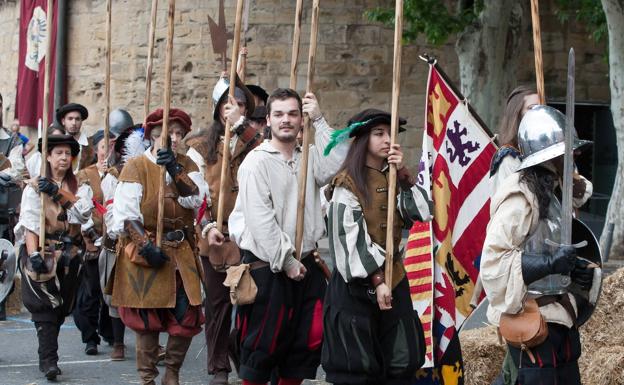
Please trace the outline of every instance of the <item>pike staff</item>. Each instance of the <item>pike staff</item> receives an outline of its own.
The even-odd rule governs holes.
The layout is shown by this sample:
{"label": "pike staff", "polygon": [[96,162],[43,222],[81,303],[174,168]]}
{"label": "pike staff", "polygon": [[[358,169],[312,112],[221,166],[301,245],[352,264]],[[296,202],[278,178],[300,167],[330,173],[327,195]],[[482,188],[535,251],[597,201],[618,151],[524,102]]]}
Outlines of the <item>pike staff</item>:
{"label": "pike staff", "polygon": [[[166,51],[165,72],[164,97],[163,118],[162,132],[160,137],[161,143],[161,148],[168,148],[168,142],[169,117],[171,98],[171,80],[172,64],[173,48],[174,26],[175,4],[175,0],[169,0],[168,7],[168,30]],[[156,242],[158,247],[161,247],[164,223],[164,203],[166,170],[165,166],[161,166],[159,184],[158,214],[157,219],[157,227]]]}
{"label": "pike staff", "polygon": [[146,77],[146,86],[144,100],[144,124],[145,120],[149,114],[151,93],[152,71],[153,60],[153,56],[155,40],[155,30],[158,4],[158,0],[152,0],[151,16],[150,23],[149,31],[148,52],[147,58]]}
{"label": "pike staff", "polygon": [[[250,0],[244,0],[244,12],[242,18],[242,33],[243,47],[246,48],[247,46],[247,40],[246,36],[249,26]],[[239,78],[244,85],[246,78],[247,51],[243,54],[239,54],[238,70],[237,71]]]}
{"label": "pike staff", "polygon": [[295,20],[293,37],[291,61],[290,80],[289,88],[295,90],[297,85],[297,79],[298,63],[301,29],[301,25],[303,10],[303,0],[297,0],[295,14]]}
{"label": "pike staff", "polygon": [[111,58],[112,54],[111,45],[112,9],[112,0],[107,0],[107,10],[106,33],[106,55],[105,90],[105,114],[104,137],[105,148],[107,149],[107,155],[109,150],[110,123],[108,118],[110,113],[110,94],[111,72]]}
{"label": "pike staff", "polygon": [[[53,19],[53,0],[47,0],[47,18],[46,22],[48,27],[48,35],[46,41],[46,51],[44,77],[43,108],[42,115],[43,120],[42,137],[41,155],[40,176],[44,178],[47,177],[47,164],[48,146],[47,127],[49,124],[49,106],[50,88],[49,84],[50,80],[51,61],[50,59],[52,54],[51,35]],[[46,210],[45,205],[45,193],[40,193],[41,205],[39,228],[39,247],[41,252],[45,253],[45,214]]]}
{"label": "pike staff", "polygon": [[[224,136],[223,155],[222,159],[217,210],[217,229],[222,233],[224,210],[224,204],[225,196],[224,187],[227,176],[227,170],[230,160],[230,146],[229,146],[231,135],[231,124],[226,121]],[[240,47],[241,24],[243,11],[243,4],[244,0],[237,0],[236,14],[234,36],[232,47],[232,60],[229,75],[229,93],[228,98],[234,98],[236,83],[238,54]]]}
{"label": "pike staff", "polygon": [[531,0],[531,6],[532,24],[534,47],[535,66],[536,78],[536,88],[540,104],[545,104],[545,93],[544,86],[543,65],[542,57],[541,34],[539,8],[539,0]]}
{"label": "pike staff", "polygon": [[[302,255],[305,205],[309,156],[310,136],[311,124],[309,116],[305,114],[304,119],[302,151],[301,166],[298,181],[299,190],[298,191],[298,197],[297,214],[295,243],[296,255],[297,260],[301,260]],[[311,93],[315,66],[315,60],[317,44],[319,9],[319,4],[320,0],[314,0],[312,8],[310,44],[309,48],[308,63],[306,86],[306,93]],[[291,77],[291,84],[293,81],[293,77]],[[296,73],[294,77],[296,83]]]}
{"label": "pike staff", "polygon": [[[400,86],[401,75],[402,35],[403,0],[396,0],[395,11],[394,57],[393,70],[392,100],[391,111],[391,148],[396,142],[399,123],[399,108]],[[385,275],[387,282],[392,282],[393,259],[394,247],[393,230],[396,202],[396,190],[397,170],[395,164],[390,164],[388,182],[388,208],[386,238]]]}

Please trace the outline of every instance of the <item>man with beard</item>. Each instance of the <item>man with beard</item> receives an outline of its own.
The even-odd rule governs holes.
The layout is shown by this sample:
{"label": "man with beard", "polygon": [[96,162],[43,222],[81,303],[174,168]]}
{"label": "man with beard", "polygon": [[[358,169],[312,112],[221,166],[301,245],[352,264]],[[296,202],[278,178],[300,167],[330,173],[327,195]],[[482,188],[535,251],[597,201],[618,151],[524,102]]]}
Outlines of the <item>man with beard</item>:
{"label": "man with beard", "polygon": [[[229,216],[234,206],[238,191],[236,176],[239,166],[248,153],[261,142],[261,133],[257,132],[248,117],[254,109],[253,94],[238,80],[233,99],[228,100],[229,82],[222,77],[217,84],[213,93],[214,109],[212,126],[190,137],[186,142],[189,147],[187,154],[198,166],[210,188],[210,196],[199,222],[198,232],[217,216],[223,149],[223,137],[226,121],[230,124],[232,131],[230,143],[231,156],[224,188],[224,219]],[[228,342],[230,330],[232,307],[229,297],[229,289],[223,285],[226,274],[225,269],[240,262],[240,251],[234,242],[227,240],[222,244],[209,245],[209,240],[201,237],[198,244],[203,267],[206,287],[205,311],[206,317],[205,333],[208,352],[207,357],[208,374],[213,375],[210,385],[227,385],[228,375],[231,370],[228,354]],[[227,234],[227,222],[223,223],[224,233]]]}
{"label": "man with beard", "polygon": [[64,128],[68,135],[73,136],[80,146],[80,154],[73,160],[72,165],[75,173],[80,170],[94,163],[95,161],[95,151],[91,142],[85,133],[81,131],[82,124],[88,117],[88,110],[83,105],[76,103],[69,103],[59,108],[56,112],[56,119]]}
{"label": "man with beard", "polygon": [[[281,385],[299,385],[306,378],[315,378],[320,359],[323,299],[327,285],[321,269],[316,264],[312,255],[315,250],[317,241],[326,233],[322,215],[319,189],[331,180],[343,162],[348,148],[348,142],[341,143],[326,158],[323,153],[333,131],[322,116],[314,95],[308,92],[302,100],[293,89],[276,89],[269,98],[267,105],[267,117],[272,133],[272,140],[264,142],[250,153],[240,166],[238,174],[239,194],[229,222],[230,233],[242,250],[243,262],[251,265],[251,273],[258,287],[255,303],[238,307],[237,321],[240,350],[240,377],[245,385],[266,384],[275,369]],[[307,176],[304,231],[301,262],[294,257],[298,193],[298,179],[303,151],[310,151]],[[302,150],[295,139],[303,124],[303,112],[307,113],[314,125],[316,145]],[[208,237],[220,238],[217,229],[210,229]]]}

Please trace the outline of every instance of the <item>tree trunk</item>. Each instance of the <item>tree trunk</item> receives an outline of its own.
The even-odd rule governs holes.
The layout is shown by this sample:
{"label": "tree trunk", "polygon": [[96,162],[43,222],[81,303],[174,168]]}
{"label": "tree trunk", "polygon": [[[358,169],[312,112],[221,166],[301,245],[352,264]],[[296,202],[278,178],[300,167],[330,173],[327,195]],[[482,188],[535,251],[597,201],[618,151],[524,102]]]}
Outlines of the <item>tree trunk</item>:
{"label": "tree trunk", "polygon": [[459,59],[459,69],[462,94],[468,99],[479,115],[494,133],[497,129],[508,93],[517,86],[516,76],[518,63],[518,52],[528,48],[529,35],[527,34],[529,21],[528,8],[525,3],[514,0],[485,0],[484,8],[475,24],[467,28],[458,37],[455,49]]}
{"label": "tree trunk", "polygon": [[[614,185],[606,215],[605,226],[600,241],[603,252],[609,254],[611,259],[624,259],[624,202],[624,99],[624,0],[601,0],[607,21],[609,45],[609,65],[611,100],[611,108],[616,136],[616,142],[618,149],[618,165]],[[611,236],[608,230],[611,223],[613,227],[612,240],[607,239]],[[609,243],[611,243],[610,250],[605,250]]]}

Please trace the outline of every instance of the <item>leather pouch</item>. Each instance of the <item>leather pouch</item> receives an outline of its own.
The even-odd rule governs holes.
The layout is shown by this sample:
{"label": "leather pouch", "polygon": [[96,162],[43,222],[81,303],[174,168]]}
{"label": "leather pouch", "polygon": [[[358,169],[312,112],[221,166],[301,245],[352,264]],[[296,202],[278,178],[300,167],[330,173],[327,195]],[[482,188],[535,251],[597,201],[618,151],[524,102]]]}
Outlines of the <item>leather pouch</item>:
{"label": "leather pouch", "polygon": [[503,313],[500,318],[499,329],[502,336],[508,344],[527,353],[532,362],[535,363],[535,359],[530,349],[543,343],[548,336],[548,327],[543,317],[540,312],[537,302],[533,299],[528,299],[525,302],[523,311],[517,314],[511,314]]}
{"label": "leather pouch", "polygon": [[233,305],[245,305],[254,303],[258,289],[250,271],[250,264],[239,264],[241,265],[229,267],[226,271],[227,275],[223,283],[223,285],[230,288],[230,300]]}

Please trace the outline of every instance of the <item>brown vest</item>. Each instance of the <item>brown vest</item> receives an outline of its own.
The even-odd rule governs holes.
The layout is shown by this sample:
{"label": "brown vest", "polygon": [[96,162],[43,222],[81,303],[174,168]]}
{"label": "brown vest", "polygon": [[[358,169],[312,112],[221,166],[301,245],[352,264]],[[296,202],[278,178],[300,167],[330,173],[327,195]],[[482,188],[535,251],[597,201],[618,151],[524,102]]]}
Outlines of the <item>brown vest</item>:
{"label": "brown vest", "polygon": [[[191,305],[198,305],[202,303],[200,286],[201,268],[197,262],[194,252],[187,239],[176,246],[163,243],[162,249],[171,260],[161,267],[156,269],[133,263],[127,254],[128,250],[127,246],[132,242],[129,237],[123,236],[117,246],[118,257],[115,272],[112,294],[112,305],[135,308],[174,308],[176,301],[176,269],[180,276]],[[143,190],[140,208],[143,216],[145,229],[152,234],[156,234],[157,213],[160,172],[160,167],[143,155],[129,161],[124,167],[119,177],[119,182],[128,182],[141,183]],[[165,187],[164,220],[164,232],[181,229],[186,226],[193,228],[193,210],[184,208],[176,201],[179,195],[174,182]],[[196,164],[189,158],[181,154],[177,154],[177,160],[184,168],[187,173],[198,171]]]}
{"label": "brown vest", "polygon": [[[385,248],[386,243],[387,219],[388,190],[387,171],[383,172],[366,166],[367,178],[366,176],[369,200],[369,205],[364,205],[364,198],[357,188],[351,177],[346,170],[341,171],[332,181],[332,187],[340,186],[347,189],[353,193],[357,198],[363,210],[363,216],[366,222],[368,231],[372,241]],[[397,209],[394,216],[393,233],[395,253],[398,252],[401,239],[401,234],[404,224]]]}

